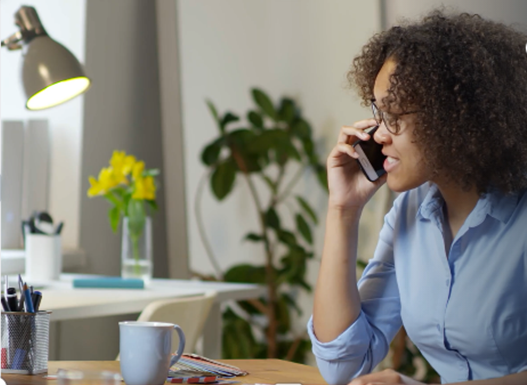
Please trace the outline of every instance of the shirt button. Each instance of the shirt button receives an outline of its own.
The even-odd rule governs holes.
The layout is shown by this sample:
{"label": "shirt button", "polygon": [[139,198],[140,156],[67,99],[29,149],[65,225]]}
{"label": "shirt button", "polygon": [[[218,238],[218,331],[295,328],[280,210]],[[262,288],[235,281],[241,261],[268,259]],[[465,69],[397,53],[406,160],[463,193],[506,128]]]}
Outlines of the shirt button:
{"label": "shirt button", "polygon": [[437,330],[440,331],[441,331],[441,329],[440,324],[437,324]]}
{"label": "shirt button", "polygon": [[448,278],[445,282],[447,287],[449,286],[450,282],[450,281]]}

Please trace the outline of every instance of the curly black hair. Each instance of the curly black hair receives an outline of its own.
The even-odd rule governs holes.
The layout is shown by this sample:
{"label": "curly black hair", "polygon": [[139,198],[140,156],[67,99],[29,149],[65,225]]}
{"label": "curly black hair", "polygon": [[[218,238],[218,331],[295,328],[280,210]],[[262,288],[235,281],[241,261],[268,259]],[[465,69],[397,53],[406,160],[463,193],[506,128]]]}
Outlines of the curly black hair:
{"label": "curly black hair", "polygon": [[511,27],[470,14],[448,14],[443,10],[434,10],[418,23],[407,23],[374,35],[353,62],[347,78],[358,90],[365,106],[371,104],[375,79],[386,59],[393,58],[398,65],[390,79],[391,85],[383,102],[387,107],[396,106],[403,111],[418,111],[414,133],[416,142],[423,149],[426,162],[437,173],[445,174],[450,180],[466,190],[475,187],[480,194],[496,189],[506,194],[527,188],[527,55],[526,51],[527,35]]}

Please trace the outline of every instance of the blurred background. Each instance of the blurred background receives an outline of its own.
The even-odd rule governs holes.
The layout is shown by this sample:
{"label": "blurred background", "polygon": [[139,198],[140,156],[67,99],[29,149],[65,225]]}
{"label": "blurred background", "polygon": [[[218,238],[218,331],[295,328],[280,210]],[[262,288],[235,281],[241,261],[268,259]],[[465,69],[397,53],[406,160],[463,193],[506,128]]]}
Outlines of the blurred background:
{"label": "blurred background", "polygon": [[[105,166],[114,149],[124,150],[144,160],[148,167],[161,169],[158,203],[160,209],[154,219],[154,278],[191,278],[192,274],[211,275],[214,270],[200,237],[194,210],[199,181],[207,171],[200,158],[204,146],[218,136],[218,130],[205,102],[210,99],[222,114],[228,110],[242,115],[253,106],[250,90],[254,86],[263,90],[274,100],[286,96],[294,100],[312,126],[315,149],[323,163],[335,142],[340,127],[371,115],[347,84],[346,75],[353,58],[373,34],[397,24],[403,18],[415,18],[442,4],[509,24],[516,24],[524,31],[527,18],[527,2],[520,0],[457,0],[445,1],[423,0],[334,0],[327,2],[316,0],[224,0],[215,2],[202,0],[0,0],[0,35],[3,39],[15,30],[13,15],[21,5],[35,6],[50,36],[70,49],[84,65],[93,85],[86,94],[49,110],[35,112],[24,109],[25,100],[20,80],[21,52],[0,51],[0,116],[2,121],[48,120],[49,129],[49,161],[47,182],[41,186],[48,210],[58,220],[64,221],[63,241],[66,270],[118,276],[120,270],[120,237],[111,232],[106,215],[107,202],[87,199],[88,178]],[[223,201],[216,200],[207,185],[200,203],[206,233],[221,269],[225,271],[235,264],[264,262],[264,251],[260,244],[243,241],[244,234],[259,226],[247,185],[238,177],[233,193]],[[51,359],[114,359],[118,349],[116,321],[131,317],[107,317],[99,319],[63,322]],[[322,247],[327,195],[310,173],[302,174],[295,191],[306,199],[320,219],[313,232],[315,256],[307,264],[306,281],[314,286]],[[393,197],[383,189],[368,206],[361,224],[360,258],[366,262],[373,253],[383,216]],[[301,290],[295,299],[304,313],[294,316],[292,329],[301,334],[311,312],[312,294]],[[2,215],[14,209],[2,201]],[[285,178],[291,177],[294,170],[286,169]]]}

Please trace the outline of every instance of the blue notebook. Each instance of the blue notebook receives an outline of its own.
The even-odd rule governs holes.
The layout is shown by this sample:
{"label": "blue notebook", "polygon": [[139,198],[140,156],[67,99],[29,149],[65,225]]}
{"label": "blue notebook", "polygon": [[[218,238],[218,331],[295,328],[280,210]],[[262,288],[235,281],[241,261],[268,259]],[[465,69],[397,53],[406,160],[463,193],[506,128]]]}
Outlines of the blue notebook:
{"label": "blue notebook", "polygon": [[73,288],[116,288],[139,289],[144,289],[144,282],[142,279],[132,278],[110,277],[99,277],[95,278],[79,278],[73,280]]}

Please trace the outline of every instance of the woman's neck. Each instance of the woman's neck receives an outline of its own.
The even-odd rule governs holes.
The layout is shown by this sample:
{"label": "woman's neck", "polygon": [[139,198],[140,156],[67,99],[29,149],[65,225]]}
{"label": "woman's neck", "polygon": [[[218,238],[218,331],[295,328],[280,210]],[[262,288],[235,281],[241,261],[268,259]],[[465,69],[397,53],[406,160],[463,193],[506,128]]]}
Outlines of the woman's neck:
{"label": "woman's neck", "polygon": [[437,183],[438,187],[445,202],[445,213],[446,221],[449,225],[453,240],[454,239],[458,231],[470,213],[475,207],[480,196],[475,188],[465,191],[458,186],[452,183]]}

